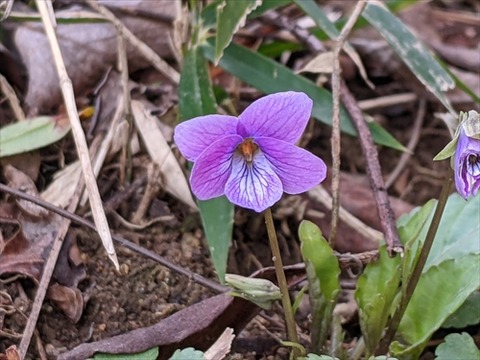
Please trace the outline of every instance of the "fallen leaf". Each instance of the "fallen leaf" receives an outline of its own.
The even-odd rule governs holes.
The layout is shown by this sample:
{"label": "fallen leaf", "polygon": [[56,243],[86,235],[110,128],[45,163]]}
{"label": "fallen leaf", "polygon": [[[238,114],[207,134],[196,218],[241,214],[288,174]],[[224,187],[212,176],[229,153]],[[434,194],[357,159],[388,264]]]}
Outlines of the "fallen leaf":
{"label": "fallen leaf", "polygon": [[91,343],[84,343],[58,357],[59,360],[71,360],[91,357],[98,352],[113,354],[128,354],[141,352],[156,346],[160,347],[160,359],[168,359],[176,349],[181,348],[193,347],[200,350],[205,350],[219,337],[226,327],[233,327],[237,333],[260,310],[256,305],[239,298],[234,298],[227,294],[220,294],[183,309],[154,325],[149,327],[137,329],[117,336]]}
{"label": "fallen leaf", "polygon": [[[13,188],[24,192],[30,195],[38,197],[38,192],[33,180],[22,172],[11,165],[7,164],[3,169],[3,173],[7,181],[9,186]],[[21,199],[16,199],[17,203],[22,210],[28,214],[34,217],[46,217],[49,213],[46,209],[35,204],[31,202]]]}
{"label": "fallen leaf", "polygon": [[79,321],[83,312],[84,304],[84,300],[81,291],[77,288],[72,288],[60,285],[55,283],[50,285],[47,291],[47,296],[50,300],[54,301],[56,305],[60,308],[65,315],[75,323]]}
{"label": "fallen leaf", "polygon": [[136,126],[151,158],[160,168],[164,185],[166,191],[170,193],[183,202],[195,209],[197,208],[192,196],[188,183],[182,170],[163,135],[157,123],[158,120],[153,116],[149,114],[146,108],[140,101],[132,100],[132,111]]}
{"label": "fallen leaf", "polygon": [[[76,23],[72,22],[68,24],[59,23],[56,30],[68,74],[72,81],[76,95],[83,95],[95,86],[108,67],[117,65],[117,32],[114,26],[108,22],[84,23]],[[44,32],[42,23],[23,22],[18,24],[14,37],[14,43],[27,70],[29,80],[25,103],[30,115],[45,113],[58,107],[62,102],[58,78],[52,57],[49,44]],[[122,1],[110,0],[101,2],[102,5],[109,6],[125,25],[129,29],[161,57],[173,57],[172,43],[170,39],[173,27],[172,23],[180,10],[179,1],[160,1],[153,8],[150,0],[138,0]],[[150,64],[138,53],[128,46],[128,65],[131,72]],[[56,17],[65,17],[69,14],[75,19],[75,11],[88,8],[77,4],[69,9],[55,11]],[[128,11],[132,14],[148,13],[149,17],[142,17],[138,15],[125,15]]]}

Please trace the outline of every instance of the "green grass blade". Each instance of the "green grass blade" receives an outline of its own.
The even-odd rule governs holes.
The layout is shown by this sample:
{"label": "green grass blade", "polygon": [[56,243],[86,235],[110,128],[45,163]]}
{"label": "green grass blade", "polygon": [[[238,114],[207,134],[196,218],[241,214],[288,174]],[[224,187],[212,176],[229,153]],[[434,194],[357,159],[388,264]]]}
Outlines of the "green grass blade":
{"label": "green grass blade", "polygon": [[242,0],[230,1],[224,0],[221,4],[217,6],[217,25],[215,55],[215,59],[214,63],[217,64],[222,55],[225,48],[229,45],[232,40],[233,36],[238,29],[245,21],[248,14],[262,3],[258,0]]}
{"label": "green grass blade", "polygon": [[455,82],[439,63],[426,47],[411,32],[406,25],[383,6],[369,1],[362,15],[369,23],[375,27],[415,75],[441,102],[450,112],[455,113],[448,99],[443,93],[455,87]]}
{"label": "green grass blade", "polygon": [[[179,111],[181,120],[187,120],[197,116],[215,113],[216,109],[215,99],[211,85],[206,62],[205,60],[197,49],[192,49],[186,54],[179,86]],[[198,201],[200,213],[211,256],[220,282],[224,283],[229,248],[231,240],[233,227],[233,218],[234,206],[224,196],[206,201]]]}
{"label": "green grass blade", "polygon": [[[291,90],[304,92],[314,100],[313,116],[322,122],[331,125],[332,121],[332,96],[330,92],[324,89],[319,87],[311,81],[295,73],[286,67],[268,58],[239,45],[232,43],[229,47],[225,49],[224,54],[220,62],[220,66],[233,75],[267,94],[283,91]],[[383,145],[403,151],[406,148],[378,124],[369,123],[369,125],[374,139],[377,143]],[[356,132],[346,111],[343,107],[340,112],[340,126],[342,131],[351,135],[356,135]],[[214,60],[214,45],[210,42],[202,44],[202,46],[205,57],[212,61]]]}

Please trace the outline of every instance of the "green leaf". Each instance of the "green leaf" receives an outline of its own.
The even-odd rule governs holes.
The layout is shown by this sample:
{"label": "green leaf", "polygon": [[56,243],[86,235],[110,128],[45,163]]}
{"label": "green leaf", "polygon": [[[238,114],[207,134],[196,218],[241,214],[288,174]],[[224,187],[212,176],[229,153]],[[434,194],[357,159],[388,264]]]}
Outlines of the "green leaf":
{"label": "green leaf", "polygon": [[66,116],[42,116],[28,120],[14,123],[6,126],[0,129],[0,157],[3,157],[18,154],[34,150],[47,146],[63,138],[70,130],[70,123],[68,117]]}
{"label": "green leaf", "polygon": [[415,75],[442,103],[451,112],[456,113],[444,93],[445,92],[455,87],[455,83],[451,76],[447,73],[431,53],[405,25],[384,6],[369,1],[362,15],[369,23],[375,27]]}
{"label": "green leaf", "polygon": [[255,9],[249,14],[248,18],[254,18],[262,15],[267,11],[269,10],[278,8],[285,5],[292,3],[292,0],[263,0],[260,6],[259,6]]}
{"label": "green leaf", "polygon": [[309,284],[309,296],[312,309],[312,344],[314,351],[319,352],[325,347],[329,328],[331,324],[333,313],[340,287],[339,279],[340,271],[338,260],[329,244],[323,236],[318,226],[309,221],[302,221],[299,228],[299,236],[301,243],[301,252],[305,263],[308,282]]}
{"label": "green leaf", "polygon": [[230,43],[235,33],[245,22],[247,15],[253,10],[261,4],[261,0],[241,0],[231,1],[223,0],[222,3],[217,6],[217,25],[215,55],[215,59],[214,63],[217,64],[222,55],[224,50]]}
{"label": "green leaf", "polygon": [[479,219],[480,209],[480,193],[466,202],[459,194],[455,193],[450,195],[439,226],[436,237],[426,263],[424,271],[428,270],[432,266],[439,264],[448,259],[459,259],[468,254],[480,254],[480,223]]}
{"label": "green leaf", "polygon": [[204,353],[191,347],[184,349],[180,350],[176,350],[169,360],[206,360]]}
{"label": "green leaf", "polygon": [[435,355],[436,355],[435,359],[438,360],[466,359],[480,359],[480,351],[477,347],[472,337],[468,333],[464,332],[461,334],[450,334],[445,337],[445,342],[441,344],[436,348]]}
{"label": "green leaf", "polygon": [[[313,110],[312,112],[314,117],[326,124],[331,125],[333,112],[332,109],[332,97],[331,93],[324,89],[319,87],[311,81],[295,73],[286,67],[268,58],[236,44],[232,42],[229,47],[225,49],[224,54],[219,64],[223,68],[235,76],[263,92],[267,94],[288,90],[301,91],[307,94],[314,102]],[[369,123],[373,138],[379,144],[385,145],[403,151],[405,148],[379,125],[374,123]],[[340,113],[340,126],[342,131],[351,135],[356,135],[356,132],[347,113],[342,106]],[[214,46],[211,41],[202,44],[202,46],[205,57],[212,61],[214,60]]]}
{"label": "green leaf", "polygon": [[181,78],[179,86],[179,104],[181,121],[208,114],[216,113],[216,104],[215,99],[211,85],[206,62],[197,49],[190,49],[187,53],[184,59]]}
{"label": "green leaf", "polygon": [[379,259],[375,262],[368,264],[363,273],[358,280],[355,295],[359,309],[360,324],[368,355],[373,354],[382,336],[383,331],[394,307],[393,302],[399,291],[400,279],[400,257],[390,258],[387,253],[385,244],[379,250]]}
{"label": "green leaf", "polygon": [[340,360],[336,357],[332,357],[327,355],[321,355],[310,353],[305,357],[300,357],[297,359],[302,360]]}
{"label": "green leaf", "polygon": [[416,358],[420,355],[431,336],[445,321],[451,315],[464,303],[468,296],[480,287],[480,254],[469,254],[460,258],[446,260],[435,266],[431,266],[428,270],[423,273],[398,328],[397,336],[399,340],[391,344],[390,349],[393,355],[402,358]]}
{"label": "green leaf", "polygon": [[[430,267],[449,259],[457,259],[469,254],[480,254],[480,243],[470,239],[480,239],[480,222],[473,220],[478,218],[480,211],[480,194],[468,201],[466,201],[455,193],[449,196],[436,236],[428,257],[423,272],[427,271]],[[406,248],[405,255],[403,260],[402,271],[403,287],[405,287],[424,241],[431,222],[436,204],[436,200],[431,200],[423,206],[415,209],[408,214],[401,217],[397,224],[399,231],[399,235]]]}
{"label": "green leaf", "polygon": [[114,354],[98,353],[94,355],[93,359],[98,360],[153,360],[157,359],[159,352],[159,348],[155,347],[147,350],[141,353],[129,354]]}
{"label": "green leaf", "polygon": [[400,238],[405,247],[405,254],[402,263],[402,288],[404,292],[407,285],[414,267],[419,256],[420,250],[426,235],[426,232],[431,221],[437,201],[435,200],[430,200],[424,205],[413,210],[408,214],[399,219],[397,226]]}
{"label": "green leaf", "polygon": [[[182,120],[187,120],[198,116],[215,113],[216,109],[215,97],[213,93],[205,59],[202,56],[197,49],[192,49],[186,54],[179,86],[179,112]],[[198,204],[202,221],[210,252],[219,279],[223,284],[226,271],[228,253],[232,235],[234,206],[224,196],[206,201],[199,201]]]}
{"label": "green leaf", "polygon": [[[209,29],[215,26],[217,17],[217,6],[221,4],[224,0],[214,0],[203,8],[201,15],[203,26],[205,29]],[[265,12],[269,10],[283,6],[292,2],[292,0],[263,0],[260,6],[256,7],[248,16],[248,18],[254,18],[260,16]]]}
{"label": "green leaf", "polygon": [[271,42],[262,44],[258,49],[258,52],[263,55],[270,58],[275,58],[281,56],[285,51],[289,51],[294,52],[304,49],[302,45],[297,43],[285,41],[273,41]]}
{"label": "green leaf", "polygon": [[448,317],[442,325],[443,328],[464,328],[468,326],[480,324],[480,291],[476,291],[470,295],[457,311]]}

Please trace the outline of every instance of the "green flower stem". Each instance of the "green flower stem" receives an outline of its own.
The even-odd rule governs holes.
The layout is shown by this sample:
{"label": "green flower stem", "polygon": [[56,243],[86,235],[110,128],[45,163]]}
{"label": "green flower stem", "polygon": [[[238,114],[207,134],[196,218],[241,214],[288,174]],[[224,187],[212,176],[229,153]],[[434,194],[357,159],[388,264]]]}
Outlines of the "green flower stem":
{"label": "green flower stem", "polygon": [[[288,338],[289,342],[298,343],[298,337],[291,303],[289,295],[289,290],[284,271],[278,242],[272,215],[271,209],[267,208],[264,213],[267,230],[275,269],[278,283],[282,296],[282,304],[284,312]],[[295,358],[299,354],[295,355],[298,352],[294,347],[293,352]]]}
{"label": "green flower stem", "polygon": [[450,193],[450,189],[453,181],[453,171],[449,166],[449,170],[443,184],[436,208],[422,248],[418,259],[407,285],[401,300],[399,307],[389,322],[386,333],[379,345],[377,350],[377,354],[386,354],[388,350],[389,346],[393,339],[410,300],[421,276],[425,264],[434,240],[444,210]]}

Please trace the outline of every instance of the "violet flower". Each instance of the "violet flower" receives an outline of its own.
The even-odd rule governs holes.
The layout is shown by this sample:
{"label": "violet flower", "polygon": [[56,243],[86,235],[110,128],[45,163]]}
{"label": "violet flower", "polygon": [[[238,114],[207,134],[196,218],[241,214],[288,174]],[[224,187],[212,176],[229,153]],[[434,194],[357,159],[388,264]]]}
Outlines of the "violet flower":
{"label": "violet flower", "polygon": [[455,180],[455,184],[458,192],[463,198],[467,199],[472,196],[475,196],[480,187],[480,139],[468,136],[462,123],[460,124],[456,148],[454,158]]}
{"label": "violet flower", "polygon": [[211,115],[201,116],[179,124],[175,130],[174,139],[180,151],[187,160],[194,162],[190,180],[192,190],[198,199],[206,200],[224,195],[234,204],[260,212],[271,206],[281,198],[283,192],[290,194],[299,194],[312,188],[324,180],[326,175],[326,165],[322,160],[309,152],[294,145],[299,140],[310,118],[313,101],[303,93],[289,91],[266,96],[254,102],[238,117],[223,115]]}

